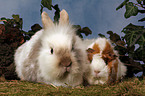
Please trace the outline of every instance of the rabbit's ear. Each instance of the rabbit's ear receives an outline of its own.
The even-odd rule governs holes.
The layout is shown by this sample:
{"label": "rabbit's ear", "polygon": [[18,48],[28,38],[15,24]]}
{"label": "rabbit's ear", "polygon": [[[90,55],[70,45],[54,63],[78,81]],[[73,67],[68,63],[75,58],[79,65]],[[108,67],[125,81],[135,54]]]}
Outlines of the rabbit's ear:
{"label": "rabbit's ear", "polygon": [[67,11],[63,9],[60,13],[60,17],[59,22],[60,25],[67,24],[69,23],[69,17],[67,12],[65,12]]}
{"label": "rabbit's ear", "polygon": [[48,29],[46,28],[50,27],[54,26],[54,23],[53,22],[46,12],[44,12],[41,14],[42,22],[44,29]]}

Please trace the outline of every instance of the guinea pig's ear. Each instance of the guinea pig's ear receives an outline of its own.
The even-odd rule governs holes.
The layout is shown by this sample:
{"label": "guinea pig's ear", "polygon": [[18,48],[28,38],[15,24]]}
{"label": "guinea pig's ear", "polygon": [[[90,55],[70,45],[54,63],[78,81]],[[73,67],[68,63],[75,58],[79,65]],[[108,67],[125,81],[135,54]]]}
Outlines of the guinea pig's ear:
{"label": "guinea pig's ear", "polygon": [[96,51],[95,50],[91,48],[89,48],[86,50],[88,53],[92,53]]}
{"label": "guinea pig's ear", "polygon": [[67,12],[65,12],[67,11],[63,9],[60,13],[60,17],[59,22],[60,25],[69,24],[69,17]]}
{"label": "guinea pig's ear", "polygon": [[43,28],[46,29],[49,27],[55,26],[54,25],[54,23],[53,22],[45,11],[43,12],[42,12],[41,16],[42,20]]}

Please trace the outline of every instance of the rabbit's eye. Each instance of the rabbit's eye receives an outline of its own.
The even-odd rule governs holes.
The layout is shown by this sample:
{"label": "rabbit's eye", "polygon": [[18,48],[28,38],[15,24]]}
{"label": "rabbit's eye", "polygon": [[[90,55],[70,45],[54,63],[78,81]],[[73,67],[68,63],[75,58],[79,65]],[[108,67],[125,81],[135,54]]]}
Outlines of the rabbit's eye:
{"label": "rabbit's eye", "polygon": [[73,45],[71,51],[75,50],[74,49],[74,46]]}
{"label": "rabbit's eye", "polygon": [[51,48],[51,54],[53,54],[53,48]]}

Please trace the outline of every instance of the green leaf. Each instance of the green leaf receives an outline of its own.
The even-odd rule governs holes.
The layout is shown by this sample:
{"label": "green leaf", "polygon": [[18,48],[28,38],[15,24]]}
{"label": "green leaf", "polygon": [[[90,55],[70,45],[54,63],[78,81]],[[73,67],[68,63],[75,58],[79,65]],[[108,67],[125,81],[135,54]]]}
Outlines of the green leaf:
{"label": "green leaf", "polygon": [[141,36],[140,37],[137,42],[137,44],[139,44],[141,48],[141,49],[145,49],[145,28],[141,30],[142,32]]}
{"label": "green leaf", "polygon": [[31,31],[36,32],[42,29],[42,28],[39,24],[35,24],[31,26]]}
{"label": "green leaf", "polygon": [[11,25],[15,27],[20,28],[22,31],[22,26],[23,22],[22,18],[19,17],[19,15],[14,15],[13,13],[12,17],[15,18],[10,20],[11,21]]}
{"label": "green leaf", "polygon": [[142,4],[140,3],[144,0],[135,0],[140,4]]}
{"label": "green leaf", "polygon": [[100,33],[98,35],[101,37],[105,37],[106,39],[105,35],[104,35]]}
{"label": "green leaf", "polygon": [[137,21],[141,22],[145,21],[145,17],[139,20]]}
{"label": "green leaf", "polygon": [[16,20],[16,22],[19,22],[20,20],[19,15],[14,15],[13,13],[12,18],[13,16],[14,20]]}
{"label": "green leaf", "polygon": [[22,27],[23,23],[23,19],[21,18],[20,17],[19,24],[19,29],[20,27],[22,31],[22,29],[23,25]]}
{"label": "green leaf", "polygon": [[81,26],[79,25],[73,25],[74,28],[77,29],[76,33],[79,37],[83,38],[82,34],[81,33]]}
{"label": "green leaf", "polygon": [[116,9],[117,10],[118,10],[124,6],[125,5],[126,5],[129,0],[124,0],[124,2],[119,5]]}
{"label": "green leaf", "polygon": [[131,2],[130,2],[126,4],[126,11],[124,16],[126,17],[124,18],[128,18],[132,16],[136,16],[138,13],[138,7],[134,6],[135,5]]}
{"label": "green leaf", "polygon": [[8,20],[4,17],[2,17],[1,20]]}
{"label": "green leaf", "polygon": [[[145,61],[145,48],[143,49],[140,47],[137,49],[136,50],[134,53],[133,58],[136,60]],[[144,47],[145,47],[145,46],[144,45]]]}
{"label": "green leaf", "polygon": [[56,11],[55,10],[54,22],[58,22],[60,17],[60,10],[58,6],[58,4],[57,4],[54,6],[53,7]]}
{"label": "green leaf", "polygon": [[89,34],[92,34],[92,31],[87,27],[85,27],[81,30],[83,34],[84,33],[87,37]]}
{"label": "green leaf", "polygon": [[145,12],[145,10],[138,10],[138,12],[144,14]]}
{"label": "green leaf", "polygon": [[110,41],[111,40],[114,42],[118,42],[116,41],[121,40],[119,35],[115,33],[111,32],[113,31],[109,31],[106,33],[110,35],[109,39],[110,37]]}
{"label": "green leaf", "polygon": [[124,38],[128,46],[130,47],[136,44],[139,44],[141,48],[142,46],[142,49],[145,44],[145,30],[144,26],[139,26],[131,24],[129,24],[129,25],[125,27],[122,31],[124,34],[125,32],[125,34]]}
{"label": "green leaf", "polygon": [[77,29],[77,30],[76,34],[80,37],[83,38],[83,37],[82,33],[86,35],[87,36],[90,34],[92,34],[92,31],[87,27],[81,28],[81,26],[79,25],[73,25],[73,27]]}
{"label": "green leaf", "polygon": [[[52,10],[51,6],[52,4],[52,0],[42,0],[41,3],[43,6],[44,8],[45,6],[48,10]],[[43,8],[41,6],[41,12]]]}
{"label": "green leaf", "polygon": [[81,30],[81,26],[79,25],[74,25],[72,26],[78,30]]}

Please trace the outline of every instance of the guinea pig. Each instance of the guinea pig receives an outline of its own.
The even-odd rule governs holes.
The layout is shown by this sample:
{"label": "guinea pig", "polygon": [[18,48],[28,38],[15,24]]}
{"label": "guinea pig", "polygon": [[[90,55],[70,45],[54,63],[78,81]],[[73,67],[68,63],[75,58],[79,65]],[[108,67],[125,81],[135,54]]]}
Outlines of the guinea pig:
{"label": "guinea pig", "polygon": [[114,50],[114,48],[109,40],[105,38],[97,38],[93,43],[88,46],[87,51],[88,55],[88,59],[90,63],[91,70],[89,76],[87,77],[88,79],[89,84],[91,85],[100,84],[104,84],[108,83],[110,84],[121,79],[122,79],[122,77],[126,75],[127,68],[126,67],[119,59],[119,56],[116,50]]}

